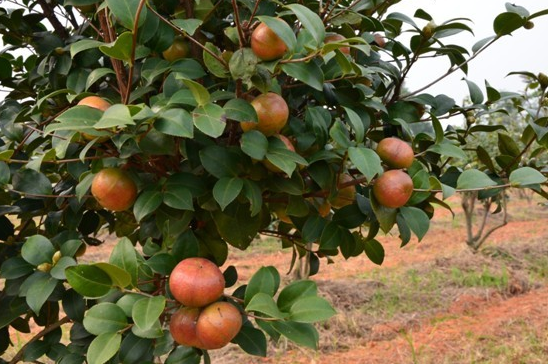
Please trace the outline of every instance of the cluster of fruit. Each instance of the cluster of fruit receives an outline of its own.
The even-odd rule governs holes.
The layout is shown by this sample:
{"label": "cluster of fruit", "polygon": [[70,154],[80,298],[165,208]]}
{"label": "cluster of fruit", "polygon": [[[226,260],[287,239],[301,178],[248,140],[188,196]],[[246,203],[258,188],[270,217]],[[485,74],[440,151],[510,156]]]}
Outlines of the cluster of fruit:
{"label": "cluster of fruit", "polygon": [[226,301],[219,301],[223,294],[225,286],[225,279],[219,268],[209,260],[202,258],[188,258],[183,260],[174,268],[169,279],[169,287],[172,295],[182,306],[172,315],[169,326],[172,337],[178,344],[207,350],[218,349],[227,345],[240,331],[242,324],[242,315],[236,306]]}

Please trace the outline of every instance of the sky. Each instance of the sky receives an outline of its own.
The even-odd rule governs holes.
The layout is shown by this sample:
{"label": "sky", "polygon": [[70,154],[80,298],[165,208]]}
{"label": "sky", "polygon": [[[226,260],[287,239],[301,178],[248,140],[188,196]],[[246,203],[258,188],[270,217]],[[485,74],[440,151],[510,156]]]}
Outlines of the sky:
{"label": "sky", "polygon": [[[512,71],[529,71],[536,74],[542,72],[548,75],[548,15],[534,19],[535,26],[532,30],[520,29],[516,30],[512,35],[503,37],[473,60],[469,67],[468,79],[476,83],[485,92],[485,79],[492,86],[500,90],[520,92],[524,89],[523,80],[518,76],[506,76]],[[499,13],[506,12],[505,5],[507,1],[499,0],[404,0],[391,8],[391,11],[397,11],[412,17],[416,9],[421,8],[430,14],[438,25],[450,19],[463,17],[471,19],[473,23],[466,23],[474,30],[474,35],[464,32],[453,38],[444,39],[454,39],[451,43],[460,45],[470,50],[473,44],[480,40],[493,35],[493,21]],[[409,74],[406,87],[411,90],[424,86],[446,72],[449,66],[448,59],[421,60]],[[465,76],[463,72],[459,71],[425,92],[435,95],[443,93],[454,98],[459,105],[468,94],[467,84],[462,80]],[[548,0],[518,0],[512,4],[524,7],[532,14],[538,11],[548,8]],[[427,23],[421,19],[414,19],[420,26]]]}

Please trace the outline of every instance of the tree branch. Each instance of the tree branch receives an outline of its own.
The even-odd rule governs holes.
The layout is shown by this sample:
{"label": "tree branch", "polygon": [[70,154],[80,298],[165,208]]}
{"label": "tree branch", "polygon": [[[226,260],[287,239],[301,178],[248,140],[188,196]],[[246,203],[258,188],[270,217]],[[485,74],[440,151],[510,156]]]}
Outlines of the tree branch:
{"label": "tree branch", "polygon": [[21,361],[25,351],[29,345],[45,336],[46,335],[51,332],[65,324],[71,322],[70,317],[66,316],[58,321],[46,327],[27,342],[16,354],[8,364],[13,364],[17,363]]}
{"label": "tree branch", "polygon": [[[122,100],[126,99],[128,91],[126,83],[126,73],[122,61],[111,58],[112,65],[116,75],[120,95]],[[98,17],[100,24],[102,32],[103,39],[108,43],[114,42],[116,38],[116,34],[114,30],[111,26],[108,17],[107,8],[98,13]]]}
{"label": "tree branch", "polygon": [[37,0],[37,2],[41,7],[45,17],[46,17],[53,27],[56,33],[63,39],[66,39],[70,36],[66,29],[57,18],[54,12],[52,4],[47,2],[46,0]]}

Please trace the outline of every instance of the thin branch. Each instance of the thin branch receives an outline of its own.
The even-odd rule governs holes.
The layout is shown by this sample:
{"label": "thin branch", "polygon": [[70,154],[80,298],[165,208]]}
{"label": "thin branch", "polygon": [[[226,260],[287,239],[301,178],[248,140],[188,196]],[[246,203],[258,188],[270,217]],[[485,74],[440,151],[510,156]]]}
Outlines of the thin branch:
{"label": "thin branch", "polygon": [[53,6],[45,0],[37,0],[37,4],[38,3],[42,9],[44,14],[53,27],[56,33],[63,39],[69,38],[69,34],[66,29],[57,18],[53,10]]}
{"label": "thin branch", "polygon": [[234,18],[239,37],[239,44],[240,48],[244,48],[245,38],[244,34],[240,20],[239,10],[238,5],[236,0],[232,0],[232,5],[234,13]]}
{"label": "thin branch", "polygon": [[14,364],[20,362],[22,359],[25,351],[30,345],[43,337],[49,333],[55,330],[65,324],[71,322],[70,317],[66,316],[58,321],[46,327],[29,340],[16,354],[8,364]]}
{"label": "thin branch", "polygon": [[132,82],[134,71],[134,66],[136,54],[137,42],[139,22],[141,13],[144,6],[147,0],[140,0],[135,17],[133,28],[132,48],[129,66],[128,76],[126,89],[127,91],[123,99],[123,104],[128,104],[129,102],[131,91]]}
{"label": "thin branch", "polygon": [[502,195],[503,215],[503,221],[498,225],[494,226],[489,230],[486,233],[476,245],[476,249],[479,249],[491,234],[495,231],[505,226],[508,222],[507,218],[508,214],[507,213],[507,208],[506,197],[503,193]]}
{"label": "thin branch", "polygon": [[469,58],[460,64],[452,67],[444,74],[426,85],[410,93],[401,96],[399,100],[403,100],[415,95],[429,88],[450,75],[456,71],[460,69],[465,65],[469,63],[485,50],[487,48],[500,38],[500,36],[497,36],[490,41],[481,48],[474,54]]}
{"label": "thin branch", "polygon": [[[128,91],[126,88],[126,76],[125,69],[123,65],[122,61],[115,59],[111,58],[111,62],[116,75],[120,95],[122,100],[126,100],[126,94]],[[102,36],[106,43],[112,43],[116,39],[116,35],[109,21],[108,16],[107,9],[105,9],[98,13],[98,17],[100,24],[102,32]]]}

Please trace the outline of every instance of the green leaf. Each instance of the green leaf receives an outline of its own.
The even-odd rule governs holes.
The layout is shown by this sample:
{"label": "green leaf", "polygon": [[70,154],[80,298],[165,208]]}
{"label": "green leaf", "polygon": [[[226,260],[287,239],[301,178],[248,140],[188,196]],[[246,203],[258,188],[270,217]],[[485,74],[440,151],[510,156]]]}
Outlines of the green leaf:
{"label": "green leaf", "polygon": [[365,241],[365,252],[368,258],[374,263],[378,265],[382,265],[383,261],[384,261],[385,253],[384,249],[381,243],[374,239],[370,239],[370,240]]}
{"label": "green leaf", "polygon": [[149,355],[153,348],[153,340],[145,338],[138,337],[132,333],[128,333],[122,341],[118,357],[121,364],[141,364],[145,358]]}
{"label": "green leaf", "polygon": [[258,16],[259,21],[264,23],[282,39],[287,46],[288,50],[291,52],[296,48],[297,42],[296,36],[290,26],[284,21],[278,18],[267,16]]}
{"label": "green leaf", "polygon": [[418,208],[414,207],[404,207],[399,208],[399,213],[402,215],[410,229],[413,231],[418,238],[419,242],[424,237],[429,229],[430,221],[427,214],[422,210]]}
{"label": "green leaf", "polygon": [[198,106],[203,106],[209,103],[211,99],[211,95],[204,86],[199,83],[186,78],[187,77],[179,77],[183,82],[189,89],[197,102]]}
{"label": "green leaf", "polygon": [[465,152],[459,147],[453,144],[448,140],[444,139],[441,143],[430,146],[427,150],[431,152],[439,154],[446,157],[451,157],[466,160],[467,156]]}
{"label": "green leaf", "polygon": [[234,120],[242,122],[257,122],[258,118],[255,108],[247,101],[239,98],[235,98],[230,100],[223,106],[227,119]]}
{"label": "green leaf", "polygon": [[201,361],[201,357],[195,349],[190,347],[182,346],[177,346],[170,354],[166,360],[164,364],[199,364]]}
{"label": "green leaf", "polygon": [[165,296],[156,296],[137,301],[133,307],[132,313],[132,317],[135,324],[142,330],[146,330],[150,329],[159,318],[163,312],[165,307],[166,301]]}
{"label": "green leaf", "polygon": [[319,339],[319,335],[317,331],[313,325],[308,323],[302,323],[287,321],[274,321],[270,323],[274,329],[282,335],[299,345],[307,347],[317,351],[317,349]]}
{"label": "green leaf", "polygon": [[0,186],[4,186],[9,183],[11,174],[9,166],[4,162],[0,162]]}
{"label": "green leaf", "polygon": [[195,32],[200,26],[203,22],[199,19],[188,18],[186,19],[176,19],[172,20],[172,23],[181,29],[185,31],[188,35],[192,36]]}
{"label": "green leaf", "polygon": [[[139,6],[140,0],[105,0],[108,7],[121,24],[126,28],[131,30],[134,28],[134,24],[137,17],[137,11]],[[147,10],[144,6],[139,18],[139,27],[143,24],[145,20],[147,15]]]}
{"label": "green leaf", "polygon": [[323,321],[327,320],[336,314],[336,312],[327,300],[316,296],[309,296],[298,299],[291,307],[289,319],[296,322],[311,323]]}
{"label": "green leaf", "polygon": [[53,267],[50,272],[51,276],[57,279],[62,280],[66,280],[66,277],[65,272],[66,268],[77,265],[77,263],[75,259],[69,256],[62,256],[59,260]]}
{"label": "green leaf", "polygon": [[113,249],[110,256],[109,261],[112,264],[122,269],[130,274],[133,286],[137,286],[138,268],[138,263],[137,258],[136,251],[133,245],[129,239],[125,237],[119,241]]}
{"label": "green leaf", "polygon": [[261,267],[251,278],[247,286],[245,294],[245,302],[246,308],[249,303],[253,297],[259,293],[263,293],[273,298],[279,287],[280,281],[280,277],[278,271],[272,266],[267,267]]}
{"label": "green leaf", "polygon": [[324,75],[322,69],[314,62],[300,62],[298,63],[286,63],[281,66],[282,70],[288,75],[306,84],[319,91],[323,91]]}
{"label": "green leaf", "polygon": [[47,126],[45,130],[45,134],[49,134],[55,131],[62,130],[78,131],[88,129],[92,129],[94,126],[100,119],[103,114],[103,112],[97,109],[86,106],[77,105],[64,112],[56,118],[57,123],[53,123]]}
{"label": "green leaf", "polygon": [[82,39],[72,44],[71,45],[70,50],[71,58],[73,58],[79,53],[90,49],[97,48],[98,48],[106,43],[90,39]]}
{"label": "green leaf", "polygon": [[[247,205],[238,205],[229,213],[218,211],[214,212],[212,215],[216,227],[223,240],[233,246],[243,250],[247,248],[254,239],[257,234],[262,223],[262,215],[259,214],[252,216]],[[238,225],[237,229],[233,228]]]}
{"label": "green leaf", "polygon": [[119,35],[115,41],[109,44],[99,46],[99,48],[104,54],[111,58],[117,59],[123,61],[127,63],[131,63],[132,59],[133,33],[128,31]]}
{"label": "green leaf", "polygon": [[34,271],[34,266],[30,264],[24,259],[20,257],[13,257],[3,261],[0,272],[0,278],[6,279],[8,280],[12,279],[16,279],[28,275]]}
{"label": "green leaf", "polygon": [[205,134],[213,138],[217,138],[223,134],[226,124],[226,117],[224,109],[220,106],[212,103],[209,103],[202,106],[197,107],[192,113],[194,124],[197,128]]}
{"label": "green leaf", "polygon": [[308,297],[313,297],[317,296],[317,285],[314,281],[308,280],[299,280],[291,283],[284,287],[280,293],[277,300],[277,304],[281,311],[288,312],[295,302],[301,299]]}
{"label": "green leaf", "polygon": [[269,317],[280,319],[287,318],[288,314],[281,312],[275,302],[272,296],[265,293],[257,293],[252,297],[250,301],[246,306],[246,311],[251,311],[263,314]]}
{"label": "green leaf", "polygon": [[260,186],[256,182],[246,179],[244,181],[244,194],[246,198],[250,203],[250,207],[251,217],[257,216],[261,212],[263,204],[262,192]]}
{"label": "green leaf", "polygon": [[174,257],[174,256],[169,253],[163,252],[158,252],[151,257],[146,261],[146,265],[150,267],[154,272],[164,275],[169,275],[173,269],[174,269],[178,262]]}
{"label": "green leaf", "polygon": [[165,187],[163,199],[163,202],[168,206],[176,209],[194,211],[193,198],[192,194],[188,188],[184,186],[173,184],[168,183]]}
{"label": "green leaf", "polygon": [[358,142],[362,142],[364,138],[365,134],[365,127],[364,123],[358,113],[352,109],[348,107],[344,107],[347,118],[346,120],[352,128],[355,134],[355,140]]}
{"label": "green leaf", "polygon": [[225,177],[218,180],[215,185],[213,189],[213,195],[216,200],[223,211],[229,204],[237,198],[243,188],[244,184],[243,180],[236,177],[232,178],[228,177]]}
{"label": "green leaf", "polygon": [[526,19],[514,12],[507,12],[499,14],[495,19],[493,26],[494,31],[497,36],[502,36],[511,34],[515,30],[520,28],[526,23]]}
{"label": "green leaf", "polygon": [[227,177],[234,177],[238,175],[240,170],[241,154],[236,151],[216,145],[212,145],[203,149],[199,152],[202,164],[207,172],[218,178]]}
{"label": "green leaf", "polygon": [[159,320],[156,320],[149,329],[145,330],[141,330],[138,326],[134,325],[133,325],[131,329],[132,333],[141,338],[155,339],[163,337],[163,333],[162,326]]}
{"label": "green leaf", "polygon": [[85,90],[87,90],[96,82],[107,75],[111,74],[115,74],[115,73],[112,69],[108,68],[99,68],[95,69],[89,74],[87,79],[86,82]]}
{"label": "green leaf", "polygon": [[117,127],[121,127],[127,125],[134,125],[135,123],[132,119],[129,109],[126,105],[118,104],[109,107],[103,114],[101,118],[94,126],[95,129],[103,129]]}
{"label": "green leaf", "polygon": [[121,268],[115,265],[103,262],[95,263],[94,262],[93,266],[97,267],[104,271],[104,272],[108,274],[111,279],[113,285],[121,288],[125,288],[132,284],[131,275],[127,272]]}
{"label": "green leaf", "polygon": [[494,185],[498,184],[491,179],[484,173],[478,170],[472,169],[463,172],[459,177],[457,181],[457,189],[475,189],[487,187],[492,186],[496,186]]}
{"label": "green leaf", "polygon": [[325,227],[320,238],[320,248],[323,250],[330,250],[337,249],[341,246],[349,244],[354,240],[350,231],[334,222],[330,222]]}
{"label": "green leaf", "polygon": [[159,119],[154,123],[154,127],[159,131],[165,134],[180,137],[193,138],[194,134],[193,125],[193,121],[192,117],[189,112],[180,108],[175,109],[170,109],[166,111],[161,114]]}
{"label": "green leaf", "polygon": [[52,186],[51,182],[44,174],[31,169],[20,169],[13,175],[12,179],[13,189],[28,195],[29,198],[38,198],[43,195],[48,196],[52,194]]}
{"label": "green leaf", "polygon": [[21,254],[24,260],[33,265],[37,266],[43,263],[52,263],[52,258],[55,252],[55,249],[52,243],[45,237],[41,235],[36,235],[29,237],[23,245],[21,250]]}
{"label": "green leaf", "polygon": [[314,12],[308,8],[302,5],[298,4],[292,4],[284,6],[290,9],[297,17],[299,20],[312,36],[314,39],[317,45],[320,45],[324,41],[325,35],[325,26],[321,18]]}
{"label": "green leaf", "polygon": [[133,207],[133,211],[135,216],[135,219],[139,222],[145,217],[153,213],[161,205],[163,201],[163,197],[161,191],[145,191],[139,195]]}
{"label": "green leaf", "polygon": [[65,274],[67,278],[68,283],[72,286],[75,291],[84,296],[90,298],[98,298],[107,294],[112,289],[112,281],[109,275],[100,268],[90,265],[85,265],[81,264],[81,265],[70,267],[65,270]]}
{"label": "green leaf", "polygon": [[83,321],[84,328],[90,333],[97,336],[106,333],[115,332],[122,330],[128,326],[127,318],[122,308],[115,304],[110,302],[103,302],[93,306],[87,311]]}
{"label": "green leaf", "polygon": [[247,82],[254,76],[256,76],[258,68],[257,65],[259,60],[250,47],[237,50],[230,59],[229,64],[230,73],[235,80],[240,79]]}
{"label": "green leaf", "polygon": [[57,285],[59,281],[47,274],[43,274],[36,279],[31,285],[28,290],[26,296],[26,301],[30,309],[34,311],[37,314],[39,314],[40,310],[49,297],[53,292]]}
{"label": "green leaf", "polygon": [[267,351],[267,340],[264,332],[249,325],[243,325],[237,335],[232,341],[234,343],[240,346],[246,353],[257,356],[266,357]]}
{"label": "green leaf", "polygon": [[87,351],[87,364],[103,364],[110,360],[119,350],[122,338],[121,334],[114,332],[107,332],[96,337],[91,343]]}
{"label": "green leaf", "polygon": [[204,47],[217,56],[218,58],[214,57],[208,52],[204,50],[203,53],[203,57],[204,63],[208,70],[215,76],[221,78],[226,78],[229,74],[229,70],[226,64],[220,61],[219,58],[222,58],[222,55],[219,49],[211,42],[207,42]]}
{"label": "green leaf", "polygon": [[467,79],[465,79],[466,83],[467,83],[470,95],[471,100],[473,104],[482,104],[484,100],[484,97],[482,92],[480,88],[473,82]]}
{"label": "green leaf", "polygon": [[308,218],[304,224],[302,230],[302,236],[305,242],[309,243],[313,243],[319,240],[324,229],[327,223],[327,220],[318,215],[309,215]]}
{"label": "green leaf", "polygon": [[546,183],[547,179],[544,175],[537,170],[530,167],[523,167],[513,171],[510,175],[509,178],[510,183],[514,186],[525,186]]}
{"label": "green leaf", "polygon": [[371,149],[362,147],[352,147],[348,149],[348,155],[350,160],[361,173],[366,177],[368,181],[371,181],[375,176],[383,173],[383,169],[381,163],[381,161],[377,153]]}

